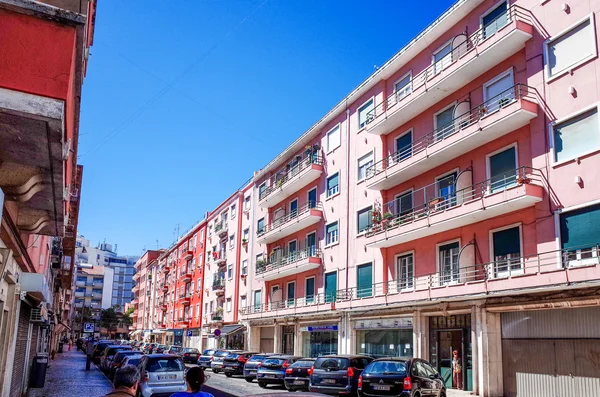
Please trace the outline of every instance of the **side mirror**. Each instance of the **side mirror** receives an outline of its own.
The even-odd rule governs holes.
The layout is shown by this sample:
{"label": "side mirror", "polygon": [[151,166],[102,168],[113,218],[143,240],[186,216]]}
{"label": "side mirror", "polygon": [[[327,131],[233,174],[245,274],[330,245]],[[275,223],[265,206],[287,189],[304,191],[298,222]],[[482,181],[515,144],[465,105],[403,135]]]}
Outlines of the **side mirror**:
{"label": "side mirror", "polygon": [[434,380],[439,377],[438,376],[437,374],[432,374],[428,377],[432,380]]}

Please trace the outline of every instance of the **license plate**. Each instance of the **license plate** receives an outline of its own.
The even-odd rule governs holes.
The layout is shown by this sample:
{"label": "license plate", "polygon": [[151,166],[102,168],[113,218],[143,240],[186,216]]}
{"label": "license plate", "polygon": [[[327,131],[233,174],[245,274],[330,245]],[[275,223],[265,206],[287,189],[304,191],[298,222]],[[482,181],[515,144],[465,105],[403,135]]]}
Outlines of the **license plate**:
{"label": "license plate", "polygon": [[248,373],[252,374],[256,374],[257,371],[255,370],[248,370]]}
{"label": "license plate", "polygon": [[391,388],[390,386],[386,385],[373,385],[373,390],[385,391],[389,391]]}
{"label": "license plate", "polygon": [[306,382],[299,380],[297,380],[292,383],[295,385],[304,385],[305,383]]}
{"label": "license plate", "polygon": [[333,384],[337,383],[335,379],[324,379],[323,378],[322,383]]}
{"label": "license plate", "polygon": [[172,380],[177,378],[177,376],[175,375],[159,375],[158,378],[158,380]]}
{"label": "license plate", "polygon": [[264,375],[265,378],[275,378],[275,375]]}

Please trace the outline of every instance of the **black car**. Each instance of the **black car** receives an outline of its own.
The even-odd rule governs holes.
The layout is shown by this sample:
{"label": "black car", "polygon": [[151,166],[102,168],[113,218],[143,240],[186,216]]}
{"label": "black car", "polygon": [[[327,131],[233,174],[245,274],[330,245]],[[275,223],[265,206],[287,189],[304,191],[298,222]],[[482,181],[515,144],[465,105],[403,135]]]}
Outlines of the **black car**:
{"label": "black car", "polygon": [[243,373],[244,377],[247,382],[252,382],[256,378],[256,374],[259,366],[263,360],[272,355],[275,355],[272,353],[260,353],[252,356],[245,362]]}
{"label": "black car", "polygon": [[309,390],[313,392],[327,394],[356,394],[358,387],[358,383],[359,377],[365,368],[373,359],[373,357],[352,355],[328,355],[317,358],[311,372],[309,379]]}
{"label": "black car", "polygon": [[92,360],[95,364],[99,364],[100,362],[100,357],[108,346],[113,344],[112,341],[100,341],[97,343],[95,343],[94,348],[92,355]]}
{"label": "black car", "polygon": [[287,390],[292,391],[302,390],[303,391],[308,391],[309,381],[309,373],[311,369],[315,362],[315,358],[303,358],[298,360],[286,369],[285,374],[284,383]]}
{"label": "black car", "polygon": [[226,356],[223,360],[223,371],[226,376],[230,377],[233,375],[243,375],[245,362],[246,363],[249,358],[256,354],[252,352],[246,352],[233,352]]}
{"label": "black car", "polygon": [[185,363],[192,363],[196,364],[200,356],[200,353],[198,349],[194,348],[189,348],[185,347],[187,348],[183,348],[182,353],[181,351],[180,355]]}
{"label": "black car", "polygon": [[279,384],[283,386],[287,368],[302,357],[278,354],[279,355],[273,355],[268,357],[261,362],[258,367],[256,377],[258,384],[261,388],[265,388],[269,384]]}
{"label": "black car", "polygon": [[433,396],[438,397],[446,397],[446,389],[443,381],[440,375],[427,361],[420,359],[380,358],[370,363],[364,370],[359,378],[358,386],[358,390],[361,397],[389,396],[404,397],[420,396],[425,397]]}
{"label": "black car", "polygon": [[123,361],[124,357],[129,356],[138,355],[141,353],[140,352],[133,350],[130,349],[126,350],[120,350],[116,352],[113,358],[110,362],[109,366],[106,371],[110,374],[114,374],[118,368],[120,368],[121,365]]}

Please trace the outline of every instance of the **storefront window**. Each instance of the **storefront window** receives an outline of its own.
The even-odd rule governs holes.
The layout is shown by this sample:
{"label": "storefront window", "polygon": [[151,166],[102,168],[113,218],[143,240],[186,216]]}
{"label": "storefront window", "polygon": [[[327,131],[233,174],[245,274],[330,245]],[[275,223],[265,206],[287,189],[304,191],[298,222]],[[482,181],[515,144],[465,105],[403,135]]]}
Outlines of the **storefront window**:
{"label": "storefront window", "polygon": [[[302,337],[303,355],[306,357],[317,357],[329,354],[338,354],[338,335],[337,326],[328,326],[326,327],[315,327],[314,331],[311,327],[307,327],[309,332],[303,332]],[[329,328],[332,330],[321,330],[324,328]]]}
{"label": "storefront window", "polygon": [[383,330],[356,330],[357,340],[357,353],[369,355],[375,357],[411,357],[413,354],[413,334],[412,329],[387,329]]}

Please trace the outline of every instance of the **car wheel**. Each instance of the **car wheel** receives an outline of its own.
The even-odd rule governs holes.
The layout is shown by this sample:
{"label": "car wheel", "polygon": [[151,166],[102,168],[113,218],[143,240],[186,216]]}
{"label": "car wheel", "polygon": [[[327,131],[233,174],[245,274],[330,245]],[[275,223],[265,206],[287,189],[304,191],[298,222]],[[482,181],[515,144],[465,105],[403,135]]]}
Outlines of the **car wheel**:
{"label": "car wheel", "polygon": [[245,377],[246,382],[251,383],[253,382],[253,378],[249,377]]}
{"label": "car wheel", "polygon": [[259,387],[264,388],[268,387],[267,386],[266,383],[262,382],[258,382]]}
{"label": "car wheel", "polygon": [[231,376],[232,378],[232,374],[228,372],[226,373],[224,373],[226,377],[230,378]]}

